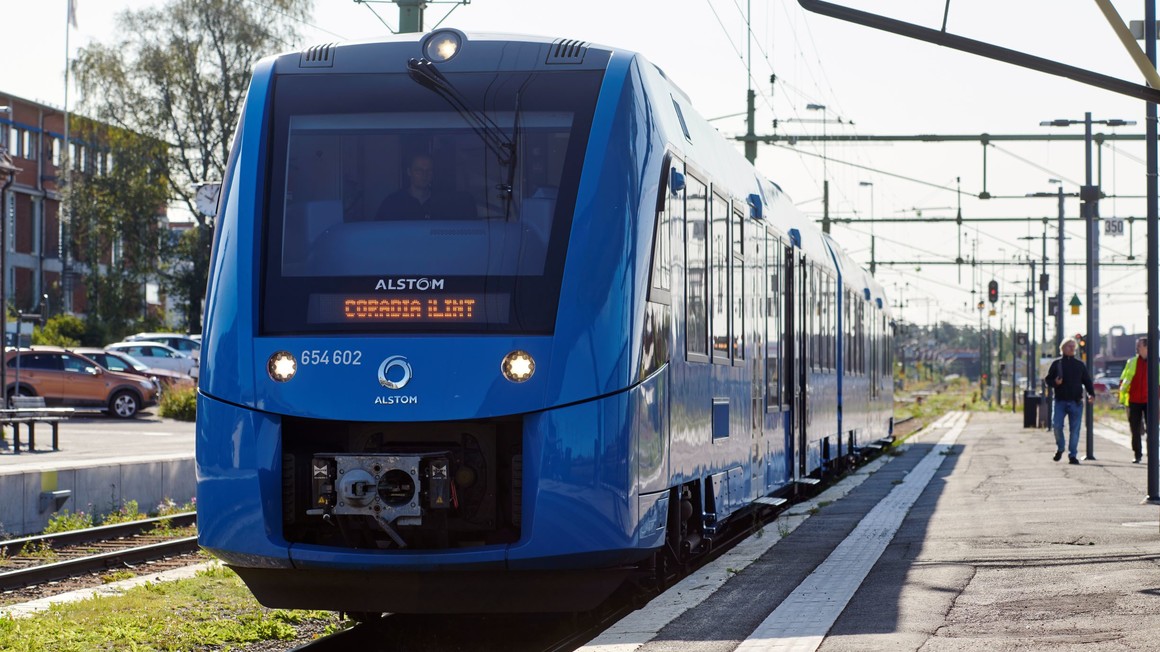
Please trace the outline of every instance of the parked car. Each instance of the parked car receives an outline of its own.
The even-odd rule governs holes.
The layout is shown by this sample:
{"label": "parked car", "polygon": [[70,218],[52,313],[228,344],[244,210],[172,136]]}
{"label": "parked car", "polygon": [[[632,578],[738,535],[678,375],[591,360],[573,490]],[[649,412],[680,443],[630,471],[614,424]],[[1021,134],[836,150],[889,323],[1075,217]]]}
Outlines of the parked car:
{"label": "parked car", "polygon": [[1115,393],[1118,391],[1121,381],[1118,376],[1110,376],[1102,375],[1093,378],[1093,386],[1097,394],[1108,392]]}
{"label": "parked car", "polygon": [[109,350],[93,347],[79,347],[70,350],[96,362],[109,371],[114,371],[138,375],[156,380],[160,390],[192,388],[196,386],[196,382],[191,376],[165,368],[151,367],[127,353],[121,351]]}
{"label": "parked car", "polygon": [[130,355],[149,366],[168,369],[197,378],[198,374],[198,364],[194,359],[164,344],[150,341],[127,341],[107,345],[104,349],[112,351],[120,351]]}
{"label": "parked car", "polygon": [[201,341],[192,337],[175,333],[149,332],[143,332],[126,337],[125,341],[137,342],[142,341],[159,342],[187,355],[197,361],[200,357]]}
{"label": "parked car", "polygon": [[114,416],[128,418],[136,416],[140,409],[156,403],[158,390],[155,381],[137,375],[105,370],[96,362],[82,355],[57,347],[36,346],[29,349],[7,351],[5,357],[7,386],[6,397],[18,395],[43,397],[47,406],[101,406]]}

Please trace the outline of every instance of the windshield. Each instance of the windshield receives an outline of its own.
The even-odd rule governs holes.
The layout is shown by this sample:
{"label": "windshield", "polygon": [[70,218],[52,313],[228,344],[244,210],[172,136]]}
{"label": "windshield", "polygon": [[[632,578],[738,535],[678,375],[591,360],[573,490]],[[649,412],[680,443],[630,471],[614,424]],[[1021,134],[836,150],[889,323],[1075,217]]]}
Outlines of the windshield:
{"label": "windshield", "polygon": [[[405,75],[311,75],[279,77],[276,83],[262,332],[268,333],[335,332],[419,332],[423,331],[547,333],[553,329],[565,253],[581,163],[601,74],[588,71],[555,73],[475,73],[446,76],[471,111],[464,111]],[[475,112],[481,112],[504,133],[482,130]]]}
{"label": "windshield", "polygon": [[116,371],[122,371],[130,368],[139,371],[145,371],[150,368],[139,360],[128,354],[121,354],[115,355],[109,354],[107,357],[107,368]]}

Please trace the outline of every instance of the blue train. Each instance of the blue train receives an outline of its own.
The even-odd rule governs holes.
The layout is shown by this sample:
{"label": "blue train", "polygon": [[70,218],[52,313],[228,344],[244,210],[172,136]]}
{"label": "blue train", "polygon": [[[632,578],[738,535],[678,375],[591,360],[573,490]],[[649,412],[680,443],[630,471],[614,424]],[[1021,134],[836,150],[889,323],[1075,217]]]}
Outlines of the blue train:
{"label": "blue train", "polygon": [[565,40],[465,34],[445,29],[426,35],[321,47],[262,60],[254,72],[223,185],[207,299],[197,429],[199,543],[234,568],[264,605],[355,612],[575,611],[590,608],[631,577],[702,554],[727,520],[781,497],[892,431],[891,317],[881,288],[693,110],[688,98],[662,71],[634,52]]}

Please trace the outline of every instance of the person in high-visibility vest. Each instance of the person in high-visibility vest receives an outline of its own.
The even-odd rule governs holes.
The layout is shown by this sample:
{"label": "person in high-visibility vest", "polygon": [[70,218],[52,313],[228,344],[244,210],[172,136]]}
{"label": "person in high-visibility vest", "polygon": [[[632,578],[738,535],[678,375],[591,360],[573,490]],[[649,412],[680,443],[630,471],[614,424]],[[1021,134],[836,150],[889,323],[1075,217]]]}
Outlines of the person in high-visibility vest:
{"label": "person in high-visibility vest", "polygon": [[1142,433],[1146,423],[1147,407],[1148,368],[1147,361],[1148,351],[1146,338],[1138,338],[1136,345],[1136,356],[1128,360],[1121,377],[1119,392],[1120,402],[1128,408],[1128,417],[1131,434],[1134,463],[1140,463],[1142,459]]}

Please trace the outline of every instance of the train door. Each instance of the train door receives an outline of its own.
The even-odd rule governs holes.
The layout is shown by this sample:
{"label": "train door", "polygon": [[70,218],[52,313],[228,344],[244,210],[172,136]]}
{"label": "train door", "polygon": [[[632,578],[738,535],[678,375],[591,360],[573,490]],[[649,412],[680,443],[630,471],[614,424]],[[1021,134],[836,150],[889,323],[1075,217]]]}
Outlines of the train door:
{"label": "train door", "polygon": [[787,245],[784,250],[781,292],[784,299],[784,304],[782,337],[784,357],[782,370],[783,376],[784,400],[789,402],[790,410],[785,423],[785,479],[788,484],[798,480],[798,448],[799,434],[804,426],[801,415],[802,397],[802,384],[799,372],[802,368],[803,352],[800,323],[800,308],[801,300],[797,289],[801,282],[796,258],[798,254],[794,247]]}
{"label": "train door", "polygon": [[765,303],[770,292],[766,270],[766,247],[764,227],[745,222],[742,226],[752,234],[746,240],[752,244],[753,251],[748,253],[753,264],[746,269],[747,283],[753,282],[752,290],[746,294],[743,308],[750,318],[743,320],[744,327],[748,328],[752,338],[751,373],[751,467],[754,487],[762,486],[758,481],[758,475],[761,469],[761,452],[764,442],[766,403],[766,383],[767,345],[765,329],[759,326],[764,323],[766,312]]}
{"label": "train door", "polygon": [[795,289],[797,293],[796,305],[797,347],[798,354],[795,372],[795,404],[796,424],[794,457],[796,461],[794,475],[795,481],[807,476],[807,432],[811,421],[809,389],[809,375],[814,353],[813,346],[817,343],[813,337],[814,327],[812,318],[814,311],[811,301],[816,300],[816,294],[811,295],[810,289],[817,281],[808,261],[803,256],[799,258],[797,280]]}

